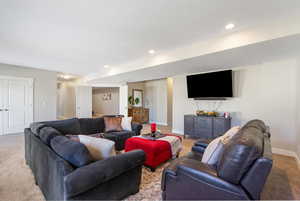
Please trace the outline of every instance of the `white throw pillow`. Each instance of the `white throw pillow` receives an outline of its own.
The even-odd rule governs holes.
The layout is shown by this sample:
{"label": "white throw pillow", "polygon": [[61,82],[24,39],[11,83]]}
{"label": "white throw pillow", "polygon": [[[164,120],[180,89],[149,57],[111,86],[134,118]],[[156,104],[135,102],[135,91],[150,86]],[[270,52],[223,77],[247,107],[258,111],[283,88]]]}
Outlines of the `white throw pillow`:
{"label": "white throw pillow", "polygon": [[83,135],[79,135],[79,137],[80,143],[84,144],[86,146],[90,153],[94,161],[99,160],[105,159],[111,156],[115,155],[115,147],[114,149],[115,142],[113,142],[113,141],[101,138],[97,138]]}
{"label": "white throw pillow", "polygon": [[215,139],[208,144],[207,148],[206,148],[201,161],[206,164],[212,165],[216,165],[218,161],[219,157],[223,150],[223,145],[225,144],[240,130],[240,127],[238,126],[234,127],[233,127],[230,129],[223,135]]}
{"label": "white throw pillow", "polygon": [[232,137],[240,130],[240,126],[235,126],[233,127],[226,132],[223,136],[227,136]]}
{"label": "white throw pillow", "polygon": [[132,125],[131,127],[132,117],[123,117],[122,120],[121,125],[123,129],[124,130],[128,131],[132,131]]}
{"label": "white throw pillow", "polygon": [[201,161],[206,164],[209,164],[209,161],[210,159],[213,155],[215,151],[222,139],[222,135],[221,137],[219,137],[215,139],[208,144],[207,148],[206,148]]}
{"label": "white throw pillow", "polygon": [[237,126],[233,127],[226,132],[222,137],[222,143],[225,144],[236,134],[238,133],[241,127],[240,126]]}

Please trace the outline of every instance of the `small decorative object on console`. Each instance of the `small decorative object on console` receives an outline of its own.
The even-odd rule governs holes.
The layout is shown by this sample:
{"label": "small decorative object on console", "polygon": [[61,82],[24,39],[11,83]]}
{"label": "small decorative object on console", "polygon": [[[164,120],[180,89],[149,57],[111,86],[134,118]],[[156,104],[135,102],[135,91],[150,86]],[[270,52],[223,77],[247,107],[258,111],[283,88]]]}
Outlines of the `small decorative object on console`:
{"label": "small decorative object on console", "polygon": [[219,114],[219,113],[214,111],[208,112],[210,111],[197,110],[196,112],[197,116],[218,116]]}
{"label": "small decorative object on console", "polygon": [[230,113],[229,112],[225,112],[224,115],[225,118],[229,118],[230,117]]}

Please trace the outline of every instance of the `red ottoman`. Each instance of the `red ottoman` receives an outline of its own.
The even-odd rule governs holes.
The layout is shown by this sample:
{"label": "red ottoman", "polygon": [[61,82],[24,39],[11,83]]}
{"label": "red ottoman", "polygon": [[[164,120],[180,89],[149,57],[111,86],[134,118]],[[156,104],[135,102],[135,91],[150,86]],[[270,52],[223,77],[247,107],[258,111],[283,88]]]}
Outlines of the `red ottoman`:
{"label": "red ottoman", "polygon": [[172,158],[171,146],[168,142],[157,139],[158,140],[151,140],[139,137],[133,137],[128,139],[127,138],[125,145],[125,152],[126,152],[138,149],[142,149],[146,154],[146,160],[144,164],[146,166],[150,167],[152,171],[155,171],[155,168],[161,164]]}

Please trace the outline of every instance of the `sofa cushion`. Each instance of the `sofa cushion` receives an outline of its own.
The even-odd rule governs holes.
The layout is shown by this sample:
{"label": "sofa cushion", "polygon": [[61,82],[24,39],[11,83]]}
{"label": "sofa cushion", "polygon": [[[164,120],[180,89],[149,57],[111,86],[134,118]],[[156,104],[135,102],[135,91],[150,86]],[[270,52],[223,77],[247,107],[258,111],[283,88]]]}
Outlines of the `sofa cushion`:
{"label": "sofa cushion", "polygon": [[118,132],[113,132],[105,133],[103,134],[104,138],[111,140],[115,142],[115,149],[118,151],[120,151],[124,149],[125,147],[125,143],[127,139],[133,136],[134,136],[135,133],[132,131],[122,131]]}
{"label": "sofa cushion", "polygon": [[121,131],[123,130],[121,125],[122,117],[104,117],[105,127],[105,132]]}
{"label": "sofa cushion", "polygon": [[79,119],[80,127],[80,133],[83,134],[89,134],[100,133],[104,132],[105,126],[104,122],[104,118],[81,118]]}
{"label": "sofa cushion", "polygon": [[84,135],[78,135],[80,142],[86,146],[90,153],[94,161],[105,159],[111,156],[115,155],[115,150],[114,148],[115,142],[113,141],[101,138],[97,138]]}
{"label": "sofa cushion", "polygon": [[61,133],[65,135],[66,134],[80,134],[80,127],[79,120],[76,118],[71,118],[73,119],[62,120],[52,121],[44,122],[40,122],[50,127],[52,127],[56,129],[61,132]]}
{"label": "sofa cushion", "polygon": [[55,136],[51,141],[51,146],[54,151],[60,156],[67,161],[76,167],[81,167],[86,165],[92,162],[93,161],[91,156],[87,148],[81,143],[74,141],[71,140],[64,136]]}
{"label": "sofa cushion", "polygon": [[224,149],[220,158],[217,165],[218,176],[227,181],[236,184],[238,184],[243,175],[245,174],[257,158],[258,158],[262,155],[263,145],[263,135],[260,129],[253,127],[243,127],[228,143],[224,145]]}
{"label": "sofa cushion", "polygon": [[43,127],[39,132],[39,136],[40,138],[45,144],[50,145],[51,140],[55,137],[57,136],[61,136],[62,134],[57,130],[55,128],[46,126],[47,127]]}

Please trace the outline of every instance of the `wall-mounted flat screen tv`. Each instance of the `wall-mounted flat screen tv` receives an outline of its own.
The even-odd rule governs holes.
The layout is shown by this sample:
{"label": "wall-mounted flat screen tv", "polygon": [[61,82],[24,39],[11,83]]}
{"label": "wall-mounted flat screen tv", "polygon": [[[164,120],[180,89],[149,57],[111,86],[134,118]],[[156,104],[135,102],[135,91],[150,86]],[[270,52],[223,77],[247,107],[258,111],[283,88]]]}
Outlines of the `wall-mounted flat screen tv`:
{"label": "wall-mounted flat screen tv", "polygon": [[222,98],[233,97],[232,70],[225,70],[227,71],[223,71],[208,73],[192,75],[187,76],[187,84],[188,98],[202,99],[212,99],[216,98],[217,99]]}

